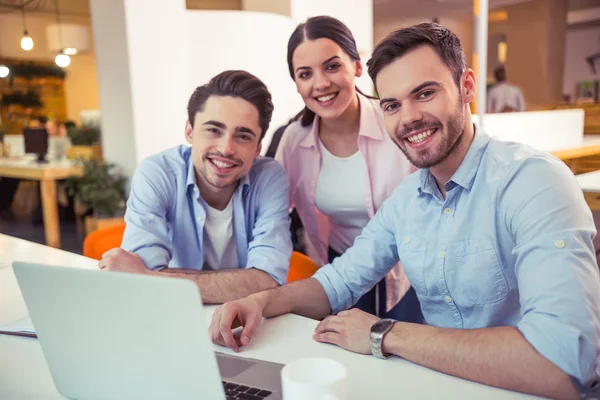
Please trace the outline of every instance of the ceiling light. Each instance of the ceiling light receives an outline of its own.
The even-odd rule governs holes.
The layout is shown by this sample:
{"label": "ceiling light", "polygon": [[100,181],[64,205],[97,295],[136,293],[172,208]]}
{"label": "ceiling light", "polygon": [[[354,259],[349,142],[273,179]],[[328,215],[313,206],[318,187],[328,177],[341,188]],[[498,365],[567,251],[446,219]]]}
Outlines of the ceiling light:
{"label": "ceiling light", "polygon": [[24,35],[21,40],[21,48],[26,51],[30,51],[34,46],[34,44],[33,39],[29,36],[26,23],[25,10],[25,4],[24,0],[21,1],[21,6],[23,23]]}
{"label": "ceiling light", "polygon": [[21,48],[26,51],[30,51],[34,46],[34,44],[33,39],[29,36],[27,31],[25,29],[24,34],[24,35],[21,40]]}
{"label": "ceiling light", "polygon": [[55,57],[55,61],[56,65],[62,68],[68,67],[70,64],[71,60],[69,56],[70,55],[62,54],[63,53],[59,54]]}

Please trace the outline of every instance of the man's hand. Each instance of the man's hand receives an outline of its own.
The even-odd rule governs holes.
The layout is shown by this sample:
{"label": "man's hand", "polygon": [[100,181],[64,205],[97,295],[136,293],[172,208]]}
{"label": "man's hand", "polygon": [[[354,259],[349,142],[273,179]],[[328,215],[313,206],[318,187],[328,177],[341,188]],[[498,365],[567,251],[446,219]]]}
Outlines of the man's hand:
{"label": "man's hand", "polygon": [[147,269],[144,263],[138,255],[124,250],[120,248],[113,248],[103,254],[101,259],[98,264],[99,268],[104,270],[122,272],[142,274],[149,274],[152,272]]}
{"label": "man's hand", "polygon": [[[209,329],[212,341],[216,344],[232,348],[235,352],[239,352],[239,347],[248,345],[256,329],[261,322],[263,317],[264,302],[260,301],[260,294],[256,294],[236,301],[228,302],[217,308],[214,312]],[[243,326],[241,337],[234,336],[232,330]]]}
{"label": "man's hand", "polygon": [[317,325],[313,339],[319,342],[330,343],[351,351],[362,354],[371,354],[370,330],[373,324],[379,320],[380,318],[355,308],[350,310],[340,312],[335,316],[330,316],[326,318]]}

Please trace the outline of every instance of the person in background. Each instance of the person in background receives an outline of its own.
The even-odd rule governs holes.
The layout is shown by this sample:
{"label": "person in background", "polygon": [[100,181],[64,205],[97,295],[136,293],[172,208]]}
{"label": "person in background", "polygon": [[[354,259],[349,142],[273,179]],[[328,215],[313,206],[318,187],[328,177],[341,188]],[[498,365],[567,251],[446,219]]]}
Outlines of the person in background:
{"label": "person in background", "polygon": [[126,228],[121,248],[113,249],[104,254],[98,266],[106,270],[165,276],[192,280],[199,288],[204,303],[222,303],[286,283],[292,247],[289,229],[288,195],[289,185],[287,176],[282,166],[274,160],[260,156],[261,142],[269,126],[273,109],[271,96],[263,82],[245,71],[225,71],[194,91],[188,103],[188,118],[185,128],[185,137],[191,147],[181,145],[145,159],[137,169],[133,177],[125,216]]}
{"label": "person in background", "polygon": [[496,83],[488,92],[487,97],[487,113],[493,113],[516,112],[521,112],[525,111],[525,103],[523,93],[519,87],[508,82],[506,78],[506,70],[504,65],[498,65],[494,70],[494,72]]}
{"label": "person in background", "polygon": [[[395,31],[377,45],[368,63],[369,73],[379,94],[386,130],[411,162],[422,171],[407,177],[381,207],[349,250],[309,278],[225,304],[215,310],[210,328],[212,340],[239,351],[239,344],[234,340],[232,329],[244,325],[239,335],[241,344],[247,346],[262,319],[290,312],[322,320],[316,327],[313,339],[362,354],[370,354],[383,359],[393,355],[439,372],[496,387],[556,399],[575,399],[584,393],[598,390],[600,342],[600,278],[592,241],[597,231],[576,178],[564,163],[550,155],[523,144],[496,140],[475,128],[469,106],[478,91],[474,72],[467,68],[459,38],[441,25],[425,23]],[[418,295],[427,325],[379,318],[349,307],[399,259]]]}
{"label": "person in background", "polygon": [[[289,72],[306,106],[299,120],[291,123],[284,133],[275,158],[282,163],[290,178],[290,206],[297,211],[303,225],[310,255],[320,266],[330,262],[348,249],[395,187],[414,170],[404,155],[393,143],[385,131],[382,112],[376,100],[363,94],[355,87],[355,79],[363,74],[363,69],[353,35],[346,25],[331,16],[312,17],[296,28],[289,39],[287,57]],[[417,297],[399,264],[382,281],[377,283],[356,302],[355,307],[374,315],[389,316],[413,322],[421,321],[421,312]]]}

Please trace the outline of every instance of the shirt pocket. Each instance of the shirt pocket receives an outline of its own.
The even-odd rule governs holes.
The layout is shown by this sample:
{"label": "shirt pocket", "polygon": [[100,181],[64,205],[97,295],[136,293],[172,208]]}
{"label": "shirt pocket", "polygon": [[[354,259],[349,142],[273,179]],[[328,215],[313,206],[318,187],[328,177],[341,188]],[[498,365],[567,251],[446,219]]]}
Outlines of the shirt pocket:
{"label": "shirt pocket", "polygon": [[508,295],[509,289],[507,280],[500,265],[492,240],[486,237],[476,240],[454,241],[451,246],[452,254],[450,261],[446,266],[445,275],[448,288],[456,304],[465,306],[484,305],[500,301]]}
{"label": "shirt pocket", "polygon": [[427,250],[427,241],[419,237],[411,235],[407,235],[400,238],[397,244],[399,258],[407,277],[410,281],[411,285],[420,296],[427,296],[427,287],[425,279],[425,270],[424,272]]}

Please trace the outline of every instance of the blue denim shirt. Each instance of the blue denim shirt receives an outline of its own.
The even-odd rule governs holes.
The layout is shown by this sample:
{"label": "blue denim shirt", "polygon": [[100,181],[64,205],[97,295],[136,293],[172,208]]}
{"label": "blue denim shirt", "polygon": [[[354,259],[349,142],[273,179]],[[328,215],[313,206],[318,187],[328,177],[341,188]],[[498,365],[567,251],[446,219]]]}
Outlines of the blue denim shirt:
{"label": "blue denim shirt", "polygon": [[582,390],[595,379],[600,335],[600,281],[592,240],[596,233],[592,216],[577,182],[570,170],[560,160],[521,144],[499,141],[477,133],[463,162],[446,186],[447,197],[443,198],[429,170],[422,170],[409,176],[386,201],[349,250],[331,264],[320,269],[314,277],[324,288],[334,313],[350,307],[400,259],[418,296],[427,323],[438,327],[468,329],[501,326],[515,326],[536,350],[572,377]]}
{"label": "blue denim shirt", "polygon": [[[125,218],[127,224],[121,248],[138,254],[149,269],[180,268],[201,270],[204,264],[203,233],[206,214],[205,203],[200,195],[193,166],[190,147],[183,145],[162,152],[146,159],[139,165],[133,177]],[[280,285],[286,282],[292,248],[289,227],[290,222],[288,209],[289,187],[288,178],[282,166],[272,159],[257,156],[247,176],[243,178],[233,195],[233,226],[240,268],[255,268],[268,272]]]}

